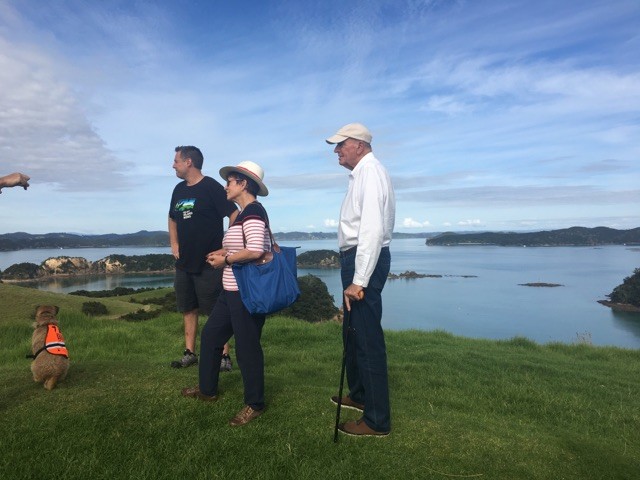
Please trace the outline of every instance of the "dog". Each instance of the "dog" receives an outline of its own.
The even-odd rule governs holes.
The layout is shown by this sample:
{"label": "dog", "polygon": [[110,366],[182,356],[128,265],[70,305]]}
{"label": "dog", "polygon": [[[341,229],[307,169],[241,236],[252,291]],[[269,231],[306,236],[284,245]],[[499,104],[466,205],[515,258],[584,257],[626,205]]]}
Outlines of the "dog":
{"label": "dog", "polygon": [[32,354],[26,358],[32,358],[31,369],[34,381],[38,383],[44,383],[44,388],[48,390],[54,389],[59,381],[63,380],[66,376],[69,368],[69,357],[64,339],[59,329],[57,315],[59,310],[58,306],[48,305],[36,306],[34,328],[32,338]]}

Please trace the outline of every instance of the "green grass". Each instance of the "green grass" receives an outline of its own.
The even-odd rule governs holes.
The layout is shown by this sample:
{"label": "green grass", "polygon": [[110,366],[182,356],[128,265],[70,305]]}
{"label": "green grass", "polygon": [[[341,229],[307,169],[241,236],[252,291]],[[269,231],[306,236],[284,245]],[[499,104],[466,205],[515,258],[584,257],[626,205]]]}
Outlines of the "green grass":
{"label": "green grass", "polygon": [[[357,438],[341,436],[337,444],[332,443],[335,409],[328,398],[337,392],[341,362],[340,327],[335,323],[311,324],[279,316],[268,320],[262,337],[266,361],[266,414],[245,427],[231,428],[226,423],[242,406],[242,384],[239,369],[221,375],[221,399],[213,404],[180,398],[180,388],[197,384],[197,369],[173,370],[168,363],[180,355],[183,339],[181,315],[168,313],[150,321],[132,323],[110,318],[89,318],[80,313],[83,298],[0,284],[0,344],[4,356],[0,369],[0,425],[1,433],[0,478],[13,479],[180,479],[435,478],[548,479],[633,479],[640,473],[640,351],[561,344],[539,345],[520,337],[509,341],[472,340],[438,332],[387,332],[393,430],[388,438]],[[61,306],[60,319],[72,360],[68,378],[50,393],[32,381],[26,354],[30,346],[32,306],[51,302]],[[134,311],[141,307],[127,300],[101,299],[114,312]],[[345,409],[342,419],[356,419],[358,413]]]}

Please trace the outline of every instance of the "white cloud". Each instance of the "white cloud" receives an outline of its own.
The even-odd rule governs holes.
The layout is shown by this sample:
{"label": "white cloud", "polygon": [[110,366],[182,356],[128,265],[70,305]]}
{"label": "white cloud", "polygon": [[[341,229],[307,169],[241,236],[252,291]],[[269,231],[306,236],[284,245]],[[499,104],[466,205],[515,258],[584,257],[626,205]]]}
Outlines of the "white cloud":
{"label": "white cloud", "polygon": [[443,113],[447,115],[453,115],[470,110],[470,107],[466,105],[458,99],[456,97],[448,95],[449,96],[433,96],[429,98],[427,104],[423,109],[423,110]]}
{"label": "white cloud", "polygon": [[333,219],[325,219],[324,224],[325,227],[333,228],[337,228],[339,224],[339,222]]}
{"label": "white cloud", "polygon": [[[639,163],[640,66],[636,22],[640,9],[636,0],[617,0],[614,8],[600,1],[542,3],[417,0],[377,2],[354,22],[353,15],[330,16],[326,4],[304,0],[279,4],[273,2],[248,10],[215,2],[125,2],[116,10],[100,2],[0,0],[0,173],[21,170],[31,175],[33,185],[12,208],[10,221],[0,222],[7,230],[33,230],[29,222],[37,212],[40,230],[98,232],[166,228],[166,198],[177,181],[170,167],[174,145],[189,143],[203,148],[206,174],[218,178],[219,167],[251,159],[263,165],[270,194],[265,203],[273,220],[290,231],[305,228],[333,229],[349,177],[324,139],[344,123],[361,120],[373,130],[375,155],[389,168],[401,212],[396,227],[414,229],[443,224],[445,218],[483,219],[483,228],[515,227],[523,220],[587,222],[580,210],[608,225],[613,221],[633,227],[637,222]],[[188,25],[189,35],[167,35],[175,25]],[[474,226],[474,220],[465,220],[459,228]]]}
{"label": "white cloud", "polygon": [[82,102],[60,72],[66,66],[33,46],[10,43],[0,36],[0,122],[2,129],[0,136],[0,159],[2,163],[11,162],[11,170],[22,170],[29,174],[34,182],[52,184],[62,190],[73,191],[120,190],[128,184],[128,179],[122,172],[127,166],[109,150],[86,116]]}
{"label": "white cloud", "polygon": [[473,219],[471,220],[467,220],[459,221],[456,225],[463,227],[479,227],[483,225],[480,219]]}
{"label": "white cloud", "polygon": [[405,218],[403,221],[402,226],[406,228],[417,228],[426,227],[430,226],[430,221],[426,220],[422,222],[417,221],[409,217],[410,218]]}

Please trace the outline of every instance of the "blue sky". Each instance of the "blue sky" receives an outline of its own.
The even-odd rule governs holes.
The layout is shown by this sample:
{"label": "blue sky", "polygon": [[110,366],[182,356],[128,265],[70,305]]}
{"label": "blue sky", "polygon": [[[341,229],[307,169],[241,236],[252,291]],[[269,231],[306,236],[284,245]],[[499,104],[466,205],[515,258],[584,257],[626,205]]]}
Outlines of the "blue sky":
{"label": "blue sky", "polygon": [[23,171],[32,177],[30,190],[5,189],[0,197],[0,232],[128,233],[143,230],[166,230],[170,194],[177,181],[172,166],[175,145],[199,146],[205,155],[204,173],[218,179],[218,169],[248,159],[263,165],[271,194],[264,199],[275,231],[335,231],[348,174],[324,140],[345,123],[362,122],[372,130],[374,153],[390,170],[397,197],[396,231],[415,232],[554,229],[575,226],[640,227],[640,4],[637,0],[573,1],[434,0],[332,1],[165,1],[5,0],[0,2],[0,174]]}

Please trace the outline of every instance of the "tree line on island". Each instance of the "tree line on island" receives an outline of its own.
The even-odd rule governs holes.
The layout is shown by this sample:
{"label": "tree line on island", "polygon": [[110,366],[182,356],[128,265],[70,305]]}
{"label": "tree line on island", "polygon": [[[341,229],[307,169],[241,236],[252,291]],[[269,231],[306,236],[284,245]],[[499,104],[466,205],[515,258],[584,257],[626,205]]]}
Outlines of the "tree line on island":
{"label": "tree line on island", "polygon": [[[147,231],[143,230],[138,232],[129,234],[116,234],[86,235],[70,233],[59,233],[31,234],[23,232],[0,234],[0,251],[13,251],[29,249],[53,249],[127,247],[170,247],[168,231]],[[288,241],[331,240],[337,239],[337,232],[278,232],[273,235],[278,242]],[[394,238],[427,238],[437,233],[399,233],[394,233]]]}
{"label": "tree line on island", "polygon": [[426,239],[426,246],[453,246],[476,245],[509,246],[593,246],[616,245],[640,245],[640,228],[621,230],[605,227],[586,228],[582,227],[572,227],[567,229],[533,232],[492,232],[464,233],[446,232]]}
{"label": "tree line on island", "polygon": [[[640,228],[621,230],[605,227],[588,228],[584,227],[572,227],[565,229],[531,232],[472,232],[416,233],[394,232],[394,239],[416,238],[424,239],[428,246],[473,245],[524,246],[586,246],[609,245],[640,245]],[[0,234],[0,251],[13,251],[26,249],[65,248],[149,247],[169,247],[168,231],[147,231],[143,230],[135,233],[121,234],[85,235],[69,233],[32,234],[21,232]],[[279,232],[274,234],[276,241],[332,240],[337,238],[336,232]]]}

